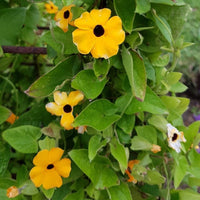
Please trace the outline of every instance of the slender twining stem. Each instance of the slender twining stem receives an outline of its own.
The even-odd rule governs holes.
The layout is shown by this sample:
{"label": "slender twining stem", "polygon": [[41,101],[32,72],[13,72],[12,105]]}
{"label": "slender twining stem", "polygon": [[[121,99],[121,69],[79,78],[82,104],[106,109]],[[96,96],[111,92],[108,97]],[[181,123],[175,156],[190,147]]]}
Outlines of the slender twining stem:
{"label": "slender twining stem", "polygon": [[167,191],[166,200],[170,200],[171,199],[170,194],[170,186],[171,178],[169,176],[167,168],[165,161],[165,159],[163,159],[163,165],[166,178],[166,187]]}
{"label": "slender twining stem", "polygon": [[[17,115],[18,109],[18,93],[16,88],[14,84],[7,78],[1,75],[0,74],[0,78],[4,80],[10,85],[11,85],[12,89],[13,88],[16,98],[16,110],[15,111]],[[3,91],[2,90],[1,99],[0,98],[1,102],[0,103],[2,104]]]}

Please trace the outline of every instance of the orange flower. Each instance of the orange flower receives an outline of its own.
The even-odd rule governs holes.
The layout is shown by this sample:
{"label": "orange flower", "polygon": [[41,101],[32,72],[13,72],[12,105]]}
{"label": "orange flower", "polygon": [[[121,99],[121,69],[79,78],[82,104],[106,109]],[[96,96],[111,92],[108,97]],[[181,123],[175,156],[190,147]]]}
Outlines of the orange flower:
{"label": "orange flower", "polygon": [[157,153],[161,151],[161,147],[158,145],[153,144],[151,150],[153,153]]}
{"label": "orange flower", "polygon": [[15,186],[12,186],[7,189],[7,194],[6,194],[8,198],[13,198],[19,195],[20,193],[19,189]]}
{"label": "orange flower", "polygon": [[59,10],[55,16],[56,25],[61,28],[64,32],[67,32],[68,30],[68,24],[72,25],[73,27],[74,23],[72,20],[73,15],[72,15],[71,11],[71,7],[74,7],[74,5],[69,5],[71,6],[64,6],[60,11]]}
{"label": "orange flower", "polygon": [[52,13],[57,13],[58,11],[58,7],[54,5],[52,1],[49,1],[49,3],[46,3],[45,6],[47,13],[54,14]]}
{"label": "orange flower", "polygon": [[57,147],[58,148],[53,148],[50,150],[42,150],[35,156],[33,160],[33,164],[36,166],[32,168],[30,172],[30,177],[32,181],[35,185],[36,187],[40,187],[42,184],[45,189],[48,189],[56,187],[61,187],[62,185],[62,180],[61,176],[67,178],[69,175],[71,171],[71,160],[67,158],[65,158],[61,159],[62,156],[64,152],[63,150]]}
{"label": "orange flower", "polygon": [[15,121],[16,120],[20,117],[17,116],[13,113],[11,113],[9,117],[6,121],[11,124],[13,124]]}
{"label": "orange flower", "polygon": [[132,182],[136,184],[137,182],[137,181],[133,176],[131,173],[134,166],[134,165],[139,163],[141,161],[137,160],[130,160],[128,163],[128,167],[126,171],[124,172],[128,175],[129,179],[126,181],[131,182]]}
{"label": "orange flower", "polygon": [[66,130],[70,130],[74,128],[73,127],[72,124],[74,120],[73,111],[73,107],[77,105],[84,97],[84,95],[79,91],[72,91],[68,96],[66,92],[61,92],[57,91],[55,92],[54,93],[54,101],[56,102],[51,102],[47,104],[46,105],[46,110],[52,114],[54,115],[61,116],[62,116],[61,119],[60,123]]}

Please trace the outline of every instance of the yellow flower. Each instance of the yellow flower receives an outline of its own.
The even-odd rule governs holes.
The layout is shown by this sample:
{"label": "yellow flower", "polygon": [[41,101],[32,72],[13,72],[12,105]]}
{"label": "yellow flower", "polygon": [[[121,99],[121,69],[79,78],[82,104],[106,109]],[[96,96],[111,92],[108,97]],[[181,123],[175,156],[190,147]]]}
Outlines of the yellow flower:
{"label": "yellow flower", "polygon": [[40,187],[42,184],[44,189],[50,189],[56,187],[61,187],[62,185],[62,180],[61,176],[67,178],[69,175],[71,171],[71,160],[67,158],[65,158],[61,159],[62,156],[64,152],[63,150],[57,147],[55,148],[50,149],[52,150],[42,150],[35,156],[33,160],[33,164],[35,165],[31,170],[29,175],[33,183],[34,183],[36,187]]}
{"label": "yellow flower", "polygon": [[68,30],[68,24],[72,25],[73,27],[74,23],[75,22],[71,21],[73,16],[71,12],[71,7],[75,6],[73,5],[69,5],[71,6],[64,6],[60,11],[59,10],[55,16],[56,25],[61,28],[64,32],[67,32]]}
{"label": "yellow flower", "polygon": [[54,5],[52,1],[49,1],[49,3],[46,3],[45,6],[47,13],[54,14],[52,13],[57,13],[58,11],[58,7]]}
{"label": "yellow flower", "polygon": [[128,175],[129,179],[126,181],[131,182],[132,182],[136,184],[137,182],[137,181],[133,176],[131,173],[134,166],[134,165],[139,163],[141,161],[137,160],[130,160],[128,163],[128,167],[126,171],[124,172]]}
{"label": "yellow flower", "polygon": [[179,132],[176,128],[169,123],[167,124],[168,134],[168,143],[169,147],[173,148],[177,153],[180,153],[181,149],[181,143],[179,142],[186,142],[186,140],[184,136],[184,133],[183,132]]}
{"label": "yellow flower", "polygon": [[153,153],[157,153],[161,151],[161,147],[158,145],[153,144],[151,150]]}
{"label": "yellow flower", "polygon": [[11,113],[9,117],[6,121],[11,124],[12,124],[20,117],[17,116],[13,113]]}
{"label": "yellow flower", "polygon": [[56,102],[51,102],[47,104],[46,105],[46,110],[52,114],[58,116],[62,116],[61,119],[60,124],[67,130],[73,129],[73,128],[72,124],[74,120],[73,111],[73,106],[76,106],[84,97],[84,95],[79,91],[72,91],[67,97],[67,93],[65,92],[61,92],[57,91],[55,92],[54,93],[54,101]]}
{"label": "yellow flower", "polygon": [[19,195],[20,193],[19,189],[15,186],[12,186],[7,189],[7,194],[6,194],[8,198],[13,198]]}
{"label": "yellow flower", "polygon": [[80,18],[76,19],[74,22],[75,26],[79,28],[72,32],[73,37],[73,41],[77,47],[80,53],[85,54],[91,53],[94,58],[108,58],[117,54],[118,53],[119,45],[124,41],[125,37],[125,33],[122,28],[122,22],[120,18],[116,16],[110,18],[111,10],[107,8],[98,10],[94,8],[90,13],[86,12],[83,13]]}

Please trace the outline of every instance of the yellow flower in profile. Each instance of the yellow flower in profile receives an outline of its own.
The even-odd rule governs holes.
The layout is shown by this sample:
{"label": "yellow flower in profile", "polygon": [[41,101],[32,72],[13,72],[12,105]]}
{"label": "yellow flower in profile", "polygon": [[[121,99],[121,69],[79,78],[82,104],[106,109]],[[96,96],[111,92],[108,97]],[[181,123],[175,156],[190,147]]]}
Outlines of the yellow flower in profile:
{"label": "yellow flower in profile", "polygon": [[47,13],[53,14],[58,12],[58,7],[54,5],[52,1],[49,1],[49,3],[46,3],[45,6]]}
{"label": "yellow flower in profile", "polygon": [[73,15],[72,15],[71,11],[71,7],[75,6],[73,5],[69,5],[71,6],[64,6],[60,11],[59,10],[55,16],[56,25],[61,28],[64,32],[67,32],[68,30],[68,24],[72,25],[73,27],[74,23],[72,20]]}
{"label": "yellow flower in profile", "polygon": [[63,182],[61,176],[67,178],[69,175],[71,171],[71,160],[67,158],[65,158],[61,159],[62,156],[64,152],[63,150],[57,147],[55,148],[50,149],[52,150],[42,150],[35,156],[33,160],[33,164],[35,165],[31,170],[29,175],[32,181],[36,187],[40,187],[42,185],[44,189],[50,189],[56,187],[61,187]]}
{"label": "yellow flower in profile", "polygon": [[7,189],[7,194],[5,195],[9,198],[13,198],[19,195],[20,193],[20,191],[16,186],[12,186]]}
{"label": "yellow flower in profile", "polygon": [[13,113],[12,112],[6,121],[11,124],[12,124],[20,117],[17,116]]}
{"label": "yellow flower in profile", "polygon": [[83,13],[80,18],[79,18],[74,21],[74,25],[79,28],[72,32],[73,38],[73,42],[77,47],[80,53],[85,54],[91,53],[94,58],[104,58],[106,59],[117,54],[118,53],[119,45],[124,41],[125,37],[125,33],[122,28],[122,22],[120,18],[116,16],[110,18],[111,10],[107,8],[98,10],[94,8],[90,13],[86,12]]}
{"label": "yellow flower in profile", "polygon": [[137,182],[137,181],[133,176],[131,173],[134,166],[134,165],[139,163],[141,161],[137,160],[130,160],[128,163],[128,167],[126,171],[124,172],[128,175],[129,179],[126,181],[131,182],[132,182],[136,184]]}
{"label": "yellow flower in profile", "polygon": [[61,120],[60,123],[66,130],[70,130],[74,128],[73,127],[72,124],[74,120],[73,111],[73,107],[77,105],[82,99],[83,101],[84,95],[79,91],[71,91],[67,97],[67,93],[65,92],[56,91],[55,93],[54,91],[54,101],[56,102],[51,102],[47,104],[46,105],[46,110],[52,114],[57,116],[61,116]]}
{"label": "yellow flower in profile", "polygon": [[153,144],[151,150],[153,153],[157,153],[161,151],[161,147],[158,145]]}

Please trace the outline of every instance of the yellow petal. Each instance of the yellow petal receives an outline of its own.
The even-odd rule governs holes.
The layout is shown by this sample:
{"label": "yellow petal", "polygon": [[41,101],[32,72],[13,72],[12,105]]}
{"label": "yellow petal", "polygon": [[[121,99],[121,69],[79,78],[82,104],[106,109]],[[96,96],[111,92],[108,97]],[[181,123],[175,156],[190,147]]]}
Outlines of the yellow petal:
{"label": "yellow petal", "polygon": [[49,152],[48,158],[45,159],[48,159],[48,163],[50,164],[54,164],[52,163],[59,161],[62,156],[64,152],[61,148],[55,147],[56,148],[52,148]]}
{"label": "yellow petal", "polygon": [[107,8],[103,8],[105,9],[98,9],[100,10],[94,9],[90,12],[91,18],[95,21],[96,25],[104,25],[108,20],[111,14],[111,10]]}
{"label": "yellow petal", "polygon": [[68,10],[70,15],[69,14],[68,20],[71,21],[72,17],[72,13],[69,11],[71,11],[71,7],[75,6],[73,5],[69,5],[71,6],[65,6],[56,14],[54,19],[57,21],[65,19],[64,16],[64,12]]}
{"label": "yellow petal", "polygon": [[54,100],[57,105],[63,105],[67,104],[67,97],[68,99],[67,94],[66,92],[55,91],[57,92],[54,92]]}
{"label": "yellow petal", "polygon": [[34,167],[33,167],[30,172],[29,174],[32,181],[36,187],[40,187],[40,186],[43,182],[44,172],[45,174],[45,168],[38,166]]}
{"label": "yellow petal", "polygon": [[70,92],[70,93],[68,97],[68,101],[71,106],[76,106],[80,101],[84,99],[84,97],[83,93],[82,93],[79,91],[74,91]]}
{"label": "yellow petal", "polygon": [[67,158],[62,158],[64,159],[60,160],[54,164],[55,168],[55,169],[58,173],[60,175],[66,178],[67,177],[68,177],[71,171],[71,160]]}
{"label": "yellow petal", "polygon": [[95,26],[95,21],[91,18],[90,13],[86,12],[84,12],[79,18],[74,21],[74,25],[79,28],[82,29],[87,30],[91,29],[92,31]]}
{"label": "yellow petal", "polygon": [[53,102],[49,102],[51,103],[46,104],[45,108],[47,108],[45,109],[53,115],[60,116],[61,116],[63,111],[62,107],[63,109],[63,106],[60,106]]}
{"label": "yellow petal", "polygon": [[108,58],[117,54],[119,48],[117,43],[110,39],[108,39],[104,36],[97,38],[94,46],[92,50],[91,51],[92,56],[95,58],[103,58],[108,59]]}
{"label": "yellow petal", "polygon": [[12,186],[7,189],[7,194],[5,195],[9,198],[13,198],[19,195],[20,193],[19,189],[15,186]]}
{"label": "yellow petal", "polygon": [[58,9],[58,7],[53,4],[54,3],[50,1],[48,4],[45,4],[46,10],[48,13],[52,14],[53,13],[57,13]]}
{"label": "yellow petal", "polygon": [[45,172],[43,176],[43,185],[44,189],[50,189],[56,187],[61,187],[62,185],[62,179],[58,173],[54,170],[50,170],[50,171]]}
{"label": "yellow petal", "polygon": [[91,50],[93,47],[95,42],[95,38],[92,30],[87,30],[75,29],[77,30],[73,31],[72,35],[73,37],[73,41],[74,43],[77,47],[79,52],[83,54],[88,54]]}
{"label": "yellow petal", "polygon": [[68,30],[68,20],[61,20],[57,22],[56,21],[56,25],[61,28],[64,32],[67,32]]}
{"label": "yellow petal", "polygon": [[72,124],[74,120],[74,116],[72,115],[72,111],[71,113],[66,113],[62,115],[60,123],[62,127],[63,127],[67,130],[69,130],[73,129],[73,128]]}
{"label": "yellow petal", "polygon": [[113,40],[117,44],[121,44],[125,39],[125,33],[122,28],[122,23],[121,19],[117,16],[113,16],[115,17],[110,18],[110,20],[106,23],[104,27],[105,27],[105,37],[106,35],[107,39],[109,39]]}
{"label": "yellow petal", "polygon": [[49,151],[47,149],[43,149],[45,150],[42,150],[39,152],[37,154],[34,158],[33,160],[33,164],[37,166],[41,166],[45,167],[49,164],[48,159],[49,155]]}

